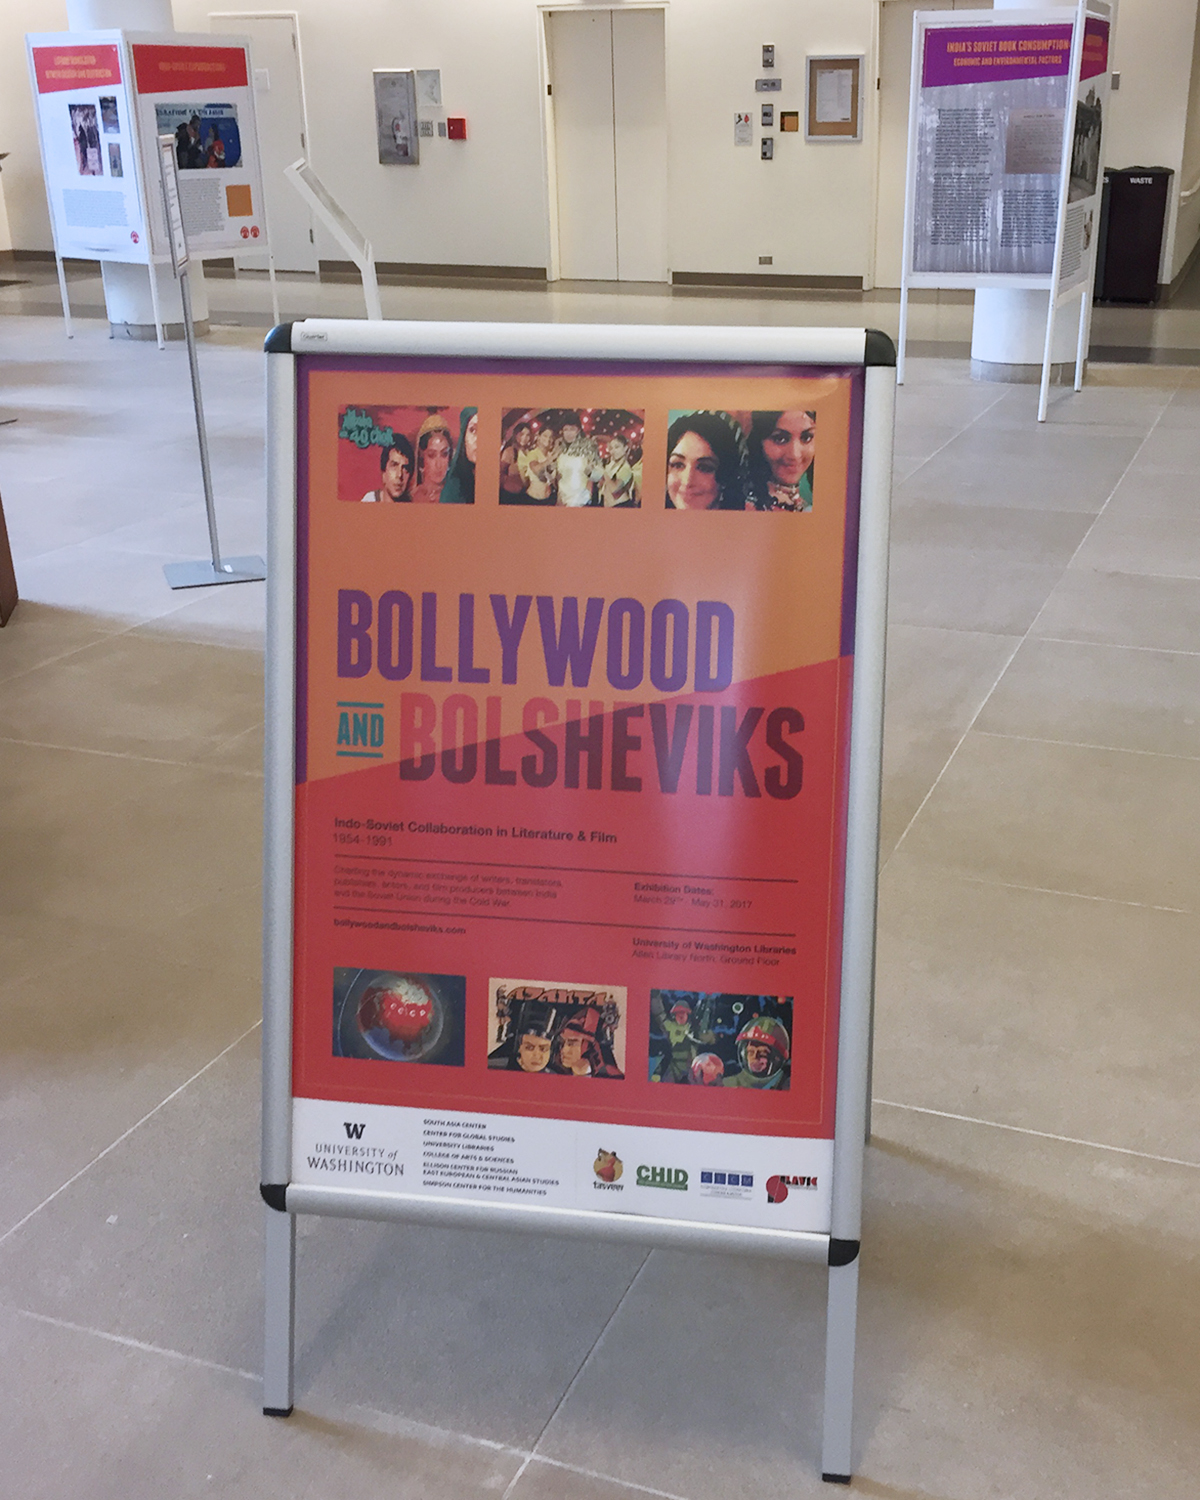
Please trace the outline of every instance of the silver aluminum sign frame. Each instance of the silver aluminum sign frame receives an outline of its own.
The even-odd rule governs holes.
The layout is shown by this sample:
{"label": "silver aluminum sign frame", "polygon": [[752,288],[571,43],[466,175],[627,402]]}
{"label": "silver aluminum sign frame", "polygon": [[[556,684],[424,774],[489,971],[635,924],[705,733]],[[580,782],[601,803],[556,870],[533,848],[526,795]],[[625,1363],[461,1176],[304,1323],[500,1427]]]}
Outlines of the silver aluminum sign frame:
{"label": "silver aluminum sign frame", "polygon": [[[262,1193],[266,1206],[264,1412],[289,1416],[294,1402],[295,1215],[303,1213],[462,1228],[517,1231],[773,1257],[828,1266],[822,1478],[848,1484],[853,1469],[852,1418],[863,1170],[869,1111],[890,507],[895,396],[895,349],[887,335],[866,329],[738,328],[309,320],[276,328],[267,339],[268,619],[266,693]],[[798,1232],[675,1221],[638,1215],[455,1200],[290,1183],[292,1145],[293,896],[296,675],[297,355],[330,355],[641,361],[863,367],[865,376],[837,1075],[830,1233]]]}

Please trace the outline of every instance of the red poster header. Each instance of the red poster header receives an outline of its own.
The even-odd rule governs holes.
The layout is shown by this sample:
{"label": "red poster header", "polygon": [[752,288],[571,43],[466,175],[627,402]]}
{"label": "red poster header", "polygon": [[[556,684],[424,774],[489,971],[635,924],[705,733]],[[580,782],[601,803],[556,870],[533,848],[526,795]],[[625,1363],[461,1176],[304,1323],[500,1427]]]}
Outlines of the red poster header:
{"label": "red poster header", "polygon": [[121,77],[118,46],[109,44],[77,45],[60,47],[34,47],[33,54],[38,93],[48,93],[66,90],[120,85]]}
{"label": "red poster header", "polygon": [[218,47],[153,44],[140,44],[133,47],[136,86],[139,94],[163,94],[248,86],[246,51],[239,47]]}

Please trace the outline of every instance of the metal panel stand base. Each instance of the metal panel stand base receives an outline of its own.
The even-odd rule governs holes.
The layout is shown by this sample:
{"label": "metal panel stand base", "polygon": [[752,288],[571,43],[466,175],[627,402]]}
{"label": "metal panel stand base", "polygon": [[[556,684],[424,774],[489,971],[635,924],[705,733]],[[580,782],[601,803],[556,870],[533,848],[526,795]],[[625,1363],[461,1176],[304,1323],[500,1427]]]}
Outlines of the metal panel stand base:
{"label": "metal panel stand base", "polygon": [[164,565],[164,573],[170,588],[179,589],[264,580],[266,576],[266,564],[258,555],[225,559],[219,569],[209,560]]}
{"label": "metal panel stand base", "polygon": [[852,1427],[859,1260],[855,1258],[850,1264],[829,1266],[822,1462],[822,1479],[834,1483],[849,1483],[852,1472]]}
{"label": "metal panel stand base", "polygon": [[293,1394],[295,1279],[295,1215],[265,1207],[265,1248],[264,1283],[265,1319],[263,1409],[265,1416],[290,1417],[294,1406]]}

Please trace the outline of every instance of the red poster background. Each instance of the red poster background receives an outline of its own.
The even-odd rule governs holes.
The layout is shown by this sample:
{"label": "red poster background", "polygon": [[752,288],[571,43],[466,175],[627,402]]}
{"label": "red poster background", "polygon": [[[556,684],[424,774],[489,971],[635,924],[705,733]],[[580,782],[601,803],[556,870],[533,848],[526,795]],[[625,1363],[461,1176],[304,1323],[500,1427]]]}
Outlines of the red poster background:
{"label": "red poster background", "polygon": [[[294,1093],[302,1097],[785,1136],[833,1136],[844,814],[861,437],[861,371],[416,361],[298,358],[299,488]],[[487,601],[492,594],[615,599],[681,600],[694,615],[700,600],[728,603],[736,620],[733,680],[725,691],[661,693],[648,680],[619,692],[607,681],[603,630],[587,685],[549,686],[535,614],[523,636],[516,684],[501,683],[501,656]],[[662,506],[669,411],[799,409],[818,412],[813,509],[808,513],[676,512]],[[637,511],[499,506],[501,411],[533,407],[644,409],[643,507]],[[652,988],[793,997],[792,1075],[788,1091],[686,1087],[648,1081],[649,992]],[[475,505],[348,505],[338,501],[338,416],[347,407],[479,407]],[[626,1077],[621,1081],[489,1071],[488,980],[498,977],[627,988]],[[655,703],[729,709],[793,707],[802,714],[803,787],[795,797],[699,795],[691,742],[677,792],[661,791],[648,713]],[[458,1069],[333,1056],[333,970],[337,966],[466,976],[465,1064]],[[406,591],[420,616],[422,595],[436,594],[438,638],[429,658],[460,676],[458,600],[476,596],[473,667],[490,681],[421,681],[420,646],[407,679],[337,677],[338,590]],[[479,718],[478,774],[468,784],[399,778],[402,695],[420,693],[443,707],[451,696],[473,699]],[[525,706],[536,697],[558,708],[559,781],[549,787],[486,784],[484,766],[513,771],[532,747],[522,732]],[[592,714],[604,718],[604,787],[567,789],[561,779],[562,721]],[[339,757],[337,730],[343,703],[376,705],[387,726],[377,761]],[[633,706],[623,725],[641,738],[626,767],[641,777],[640,791],[612,788],[613,712]],[[524,876],[561,882],[555,898],[541,902],[479,883]],[[638,896],[637,883],[709,892],[660,906]],[[412,882],[432,874],[476,896],[413,891]],[[571,841],[544,842],[512,836],[523,827],[571,832]],[[418,831],[431,823],[493,830],[486,834]],[[366,821],[401,825],[367,841]],[[760,736],[754,754],[760,785],[766,764]],[[698,945],[727,944],[737,952],[709,952]]]}
{"label": "red poster background", "polygon": [[32,48],[38,92],[43,93],[96,88],[121,84],[119,50],[115,44],[70,44],[61,46]]}
{"label": "red poster background", "polygon": [[199,90],[213,90],[247,86],[248,78],[245,48],[167,44],[136,44],[133,49],[134,64],[137,92],[142,95],[180,93]]}

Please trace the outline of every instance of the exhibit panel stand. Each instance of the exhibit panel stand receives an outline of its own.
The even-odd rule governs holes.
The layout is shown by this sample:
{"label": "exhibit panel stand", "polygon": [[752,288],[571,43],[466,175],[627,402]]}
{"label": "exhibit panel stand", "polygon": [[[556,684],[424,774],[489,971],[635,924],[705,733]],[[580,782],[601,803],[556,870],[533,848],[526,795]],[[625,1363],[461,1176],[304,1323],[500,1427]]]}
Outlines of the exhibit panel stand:
{"label": "exhibit panel stand", "polygon": [[[171,259],[159,195],[158,134],[174,136],[182,206],[194,263],[245,249],[267,254],[276,319],[278,306],[264,198],[248,40],[234,37],[116,29],[27,35],[26,42],[66,331],[73,332],[63,258],[78,257],[101,262],[113,333],[120,327],[130,337],[148,337],[152,327],[160,349],[182,318],[181,302],[164,310],[164,298],[175,296],[175,281],[159,282]],[[206,300],[200,295],[201,320],[207,319]]]}
{"label": "exhibit panel stand", "polygon": [[158,158],[162,204],[170,249],[172,271],[179,285],[190,374],[210,547],[210,559],[206,561],[166,564],[163,569],[169,586],[174,589],[241,582],[261,581],[266,577],[264,561],[256,556],[223,560],[220,549],[198,358],[196,347],[189,274],[190,256],[183,217],[174,136],[168,133],[160,136]]}
{"label": "exhibit panel stand", "polygon": [[267,340],[268,521],[262,1194],[266,1207],[264,1412],[285,1417],[294,1409],[295,1220],[298,1213],[590,1239],[822,1264],[828,1276],[822,1477],[850,1482],[857,1299],[874,965],[895,348],[872,330],[615,327],[309,320],[276,328]]}
{"label": "exhibit panel stand", "polygon": [[[1081,390],[1090,330],[1090,296],[1097,245],[1112,9],[1104,0],[1081,0],[1069,8],[998,8],[994,11],[916,12],[914,19],[898,368],[899,383],[905,374],[909,294],[912,287],[974,289],[978,299],[971,360],[987,335],[991,378],[1016,377],[1033,319],[1044,329],[1038,421],[1045,421],[1052,371],[1074,356],[1074,387]],[[1056,331],[1060,309],[1077,299],[1080,305],[1073,340]],[[1015,357],[998,357],[1010,345]]]}

